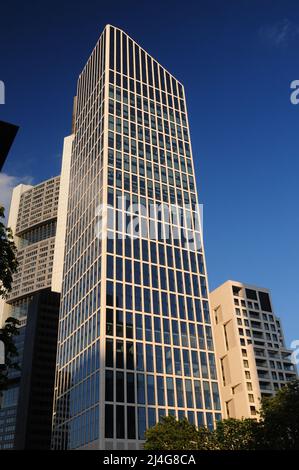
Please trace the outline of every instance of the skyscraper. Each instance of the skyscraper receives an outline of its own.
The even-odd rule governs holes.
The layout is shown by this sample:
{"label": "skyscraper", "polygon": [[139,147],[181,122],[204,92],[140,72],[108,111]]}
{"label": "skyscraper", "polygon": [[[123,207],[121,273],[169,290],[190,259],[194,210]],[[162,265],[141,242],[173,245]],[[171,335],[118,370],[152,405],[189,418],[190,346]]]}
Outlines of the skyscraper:
{"label": "skyscraper", "polygon": [[181,83],[122,31],[109,25],[104,30],[78,80],[74,125],[75,129],[71,163],[66,245],[59,329],[53,429],[53,449],[138,449],[142,444],[145,429],[155,424],[161,416],[171,414],[179,418],[185,416],[193,423],[212,427],[221,414],[208,296],[207,279],[200,221],[184,89]]}
{"label": "skyscraper", "polygon": [[52,414],[58,322],[64,251],[66,212],[64,206],[68,193],[69,161],[72,136],[65,139],[62,174],[34,186],[18,185],[13,192],[8,223],[13,232],[18,251],[17,255],[19,263],[18,271],[13,278],[12,290],[7,299],[0,302],[0,327],[9,316],[19,319],[19,335],[14,339],[19,353],[18,361],[21,371],[13,370],[9,372],[8,388],[0,394],[0,449],[50,449],[52,422]]}
{"label": "skyscraper", "polygon": [[215,321],[215,344],[216,356],[221,368],[220,387],[224,410],[224,416],[228,418],[256,417],[260,406],[261,398],[272,396],[289,381],[297,378],[295,366],[291,362],[290,356],[292,351],[286,348],[281,322],[274,312],[269,290],[233,281],[227,281],[216,289],[210,294],[211,304]]}

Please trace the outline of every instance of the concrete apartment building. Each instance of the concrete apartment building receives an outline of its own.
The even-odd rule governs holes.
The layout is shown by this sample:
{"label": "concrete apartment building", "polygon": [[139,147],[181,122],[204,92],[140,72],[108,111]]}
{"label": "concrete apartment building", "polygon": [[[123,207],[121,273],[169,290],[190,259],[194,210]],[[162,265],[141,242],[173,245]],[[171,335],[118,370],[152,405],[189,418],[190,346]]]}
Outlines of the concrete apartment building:
{"label": "concrete apartment building", "polygon": [[0,327],[9,316],[19,319],[19,334],[15,340],[19,355],[18,360],[21,370],[9,372],[9,388],[1,393],[0,400],[0,449],[49,449],[51,440],[52,409],[57,341],[57,335],[63,265],[66,222],[66,206],[68,191],[70,152],[72,137],[65,139],[63,157],[62,174],[34,186],[20,185],[14,189],[9,213],[8,226],[12,229],[16,245],[19,264],[18,270],[13,279],[12,289],[6,301],[0,300]]}
{"label": "concrete apartment building", "polygon": [[227,281],[209,294],[214,322],[215,346],[217,361],[222,375],[219,379],[224,416],[237,418],[248,417],[257,417],[261,398],[271,396],[289,381],[296,378],[296,370],[290,359],[291,351],[286,348],[280,319],[274,313],[269,289],[253,286],[234,281]]}
{"label": "concrete apartment building", "polygon": [[[79,77],[77,92],[74,141],[72,150],[65,259],[59,328],[53,428],[53,449],[138,449],[142,444],[146,428],[153,426],[161,416],[171,414],[180,419],[184,416],[197,425],[214,426],[221,414],[208,295],[207,277],[201,230],[195,223],[198,199],[195,180],[185,96],[183,85],[126,34],[120,29],[107,25]],[[144,209],[163,203],[181,208],[190,215],[189,240],[198,240],[197,245],[175,238],[177,226],[173,221],[164,224],[157,216],[159,229],[169,228],[170,236],[152,238],[143,231],[134,237],[126,233],[119,219],[132,217],[131,204],[140,204]],[[113,215],[97,230],[100,205],[106,206]],[[141,225],[151,222],[149,211],[138,216]]]}

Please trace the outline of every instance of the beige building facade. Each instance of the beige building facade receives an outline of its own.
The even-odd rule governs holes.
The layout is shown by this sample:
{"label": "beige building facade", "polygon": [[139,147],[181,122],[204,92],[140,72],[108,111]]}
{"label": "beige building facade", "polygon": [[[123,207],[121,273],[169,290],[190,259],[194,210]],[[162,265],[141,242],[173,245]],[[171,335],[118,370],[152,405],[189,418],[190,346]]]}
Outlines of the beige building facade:
{"label": "beige building facade", "polygon": [[286,348],[280,319],[274,314],[270,292],[266,289],[229,280],[210,293],[210,298],[214,324],[215,346],[217,362],[220,372],[219,383],[224,415],[225,418],[257,418],[260,406],[261,398],[273,395],[290,380],[296,378],[296,370],[290,359],[291,351]]}

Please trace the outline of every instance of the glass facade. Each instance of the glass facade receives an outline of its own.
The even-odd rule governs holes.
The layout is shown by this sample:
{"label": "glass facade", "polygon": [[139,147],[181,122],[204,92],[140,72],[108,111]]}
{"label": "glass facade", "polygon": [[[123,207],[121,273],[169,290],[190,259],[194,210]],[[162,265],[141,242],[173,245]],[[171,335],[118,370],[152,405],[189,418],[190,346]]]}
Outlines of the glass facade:
{"label": "glass facade", "polygon": [[[117,28],[107,26],[79,78],[77,100],[76,127],[71,166],[65,269],[60,317],[54,417],[53,448],[138,448],[146,429],[154,425],[162,416],[171,414],[179,418],[185,417],[196,425],[213,427],[221,415],[208,296],[207,279],[198,210],[198,204],[184,89],[182,85],[129,37]],[[105,217],[99,217],[99,207],[106,207]]]}
{"label": "glass facade", "polygon": [[[11,369],[8,374],[8,383],[7,388],[0,393],[0,450],[14,449],[18,401],[20,388],[21,370]],[[20,368],[22,367],[23,351],[26,327],[22,326],[19,329],[19,335],[15,337],[15,344],[18,354],[16,360]],[[16,309],[21,309],[22,313],[22,320],[26,314],[27,316],[28,306],[28,302],[24,301],[25,302],[20,302]],[[20,319],[19,311],[15,317]],[[14,313],[14,309],[12,309],[12,313]]]}

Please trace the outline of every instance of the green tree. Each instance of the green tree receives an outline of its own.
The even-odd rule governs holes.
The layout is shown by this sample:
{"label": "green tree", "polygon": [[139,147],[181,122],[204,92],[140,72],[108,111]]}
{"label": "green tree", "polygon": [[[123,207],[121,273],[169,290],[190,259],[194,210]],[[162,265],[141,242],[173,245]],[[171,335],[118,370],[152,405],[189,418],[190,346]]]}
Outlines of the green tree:
{"label": "green tree", "polygon": [[6,321],[4,327],[0,331],[0,341],[2,341],[5,347],[5,364],[0,369],[0,392],[6,388],[9,382],[9,372],[14,369],[15,370],[20,370],[18,358],[18,352],[15,343],[15,338],[19,333],[18,324],[19,326],[19,322],[16,318],[9,317]]}
{"label": "green tree", "polygon": [[240,420],[232,418],[217,422],[216,428],[214,432],[214,440],[216,447],[220,450],[253,450],[257,449],[260,441],[261,433],[261,426],[259,422],[249,418]]}
{"label": "green tree", "polygon": [[[16,257],[17,251],[11,230],[5,226],[1,219],[4,219],[4,208],[0,205],[0,298],[5,298],[10,291],[12,286],[13,275],[16,271],[18,266],[18,262]],[[17,348],[16,348],[14,340],[15,336],[19,334],[18,328],[17,327],[19,323],[17,319],[13,318],[8,318],[5,323],[4,327],[0,331],[0,339],[3,343],[5,348],[5,365],[0,368],[0,390],[5,389],[9,381],[8,375],[11,369],[19,369]]]}
{"label": "green tree", "polygon": [[162,417],[162,420],[153,427],[147,430],[145,435],[146,441],[144,447],[147,450],[206,450],[212,448],[212,434],[205,428],[200,428],[199,430],[186,419],[177,420],[172,416]]}
{"label": "green tree", "polygon": [[13,277],[13,275],[16,271],[18,266],[18,262],[16,256],[16,247],[14,242],[12,233],[10,229],[6,227],[1,219],[4,219],[4,208],[0,206],[0,297],[5,298],[11,289]]}
{"label": "green tree", "polygon": [[263,427],[263,447],[268,449],[281,450],[299,450],[299,380],[294,380],[279,390],[275,396],[268,398],[262,399],[261,416]]}
{"label": "green tree", "polygon": [[157,424],[146,432],[145,450],[257,450],[261,449],[276,450],[299,450],[299,379],[289,383],[279,390],[275,396],[262,400],[259,420],[249,419],[228,419],[218,422],[214,431],[210,431],[206,428],[197,429],[185,419],[178,421],[172,416],[165,417]]}

